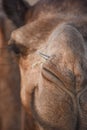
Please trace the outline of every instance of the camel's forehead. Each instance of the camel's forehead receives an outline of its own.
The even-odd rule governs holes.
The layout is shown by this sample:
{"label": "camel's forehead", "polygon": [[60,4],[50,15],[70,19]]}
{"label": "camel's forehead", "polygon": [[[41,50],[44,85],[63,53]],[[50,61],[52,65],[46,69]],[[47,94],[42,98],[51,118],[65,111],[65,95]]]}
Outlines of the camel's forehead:
{"label": "camel's forehead", "polygon": [[66,15],[62,13],[57,14],[57,15],[49,13],[50,14],[43,14],[44,16],[43,15],[41,19],[41,17],[37,19],[36,19],[33,21],[28,23],[15,31],[15,37],[12,39],[15,39],[18,43],[22,43],[20,42],[28,44],[30,41],[30,43],[34,41],[35,43],[38,39],[39,41],[42,40],[40,41],[44,40],[45,42],[46,37],[50,36],[50,35],[55,29],[57,27],[61,26],[61,24],[70,24],[78,29],[78,30],[82,35],[83,37],[87,37],[87,16],[82,15],[78,16],[73,15],[75,14],[67,15]]}
{"label": "camel's forehead", "polygon": [[[35,17],[35,13],[34,16],[31,16],[34,18],[33,21],[30,21],[26,23],[27,24],[18,29],[14,32],[12,34],[12,39],[16,41],[16,43],[21,44],[29,48],[29,49],[31,48],[35,48],[39,49],[38,47],[42,45],[44,47],[46,42],[47,44],[50,36],[50,39],[54,37],[57,33],[58,36],[57,31],[55,31],[56,28],[61,26],[61,24],[70,24],[75,27],[78,31],[79,32],[81,33],[83,37],[87,37],[87,17],[84,12],[82,15],[82,11],[80,15],[78,9],[77,10],[77,14],[74,13],[76,12],[71,11],[70,13],[67,9],[65,14],[61,9],[60,13],[56,8],[55,10],[57,10],[56,12],[50,11],[51,10],[49,8],[47,13],[47,11],[42,11],[43,9],[48,7],[48,4],[47,6],[43,6],[42,10],[37,11],[36,16],[38,16],[39,17]],[[64,48],[63,44],[59,44],[58,47],[62,46],[63,50]],[[38,6],[35,6],[37,7],[33,9],[35,9],[34,12],[36,11]],[[65,44],[66,49],[67,48],[67,44]],[[52,48],[55,48],[54,50],[57,48],[54,47]],[[58,32],[60,29],[59,27]],[[54,10],[54,8],[52,8],[53,10]],[[51,35],[52,33],[53,33],[53,35]],[[41,4],[40,7],[41,9]],[[50,47],[51,49],[51,44]],[[82,48],[84,47],[79,47]],[[49,7],[50,8],[50,4]],[[56,33],[54,33],[52,32],[54,32]],[[74,38],[72,39],[74,40]],[[72,42],[74,43],[76,42]],[[54,44],[54,41],[53,42]],[[77,49],[77,46],[76,47]]]}

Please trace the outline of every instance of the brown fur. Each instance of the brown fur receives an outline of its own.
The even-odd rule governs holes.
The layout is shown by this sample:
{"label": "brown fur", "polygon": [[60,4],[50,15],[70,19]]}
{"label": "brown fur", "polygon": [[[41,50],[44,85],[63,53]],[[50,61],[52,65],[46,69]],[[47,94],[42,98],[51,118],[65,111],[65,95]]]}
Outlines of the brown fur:
{"label": "brown fur", "polygon": [[[86,60],[87,52],[87,10],[86,5],[87,7],[87,1],[85,0],[42,0],[34,6],[30,8],[26,15],[26,24],[12,33],[10,42],[9,43],[17,56],[21,74],[21,98],[24,105],[29,115],[35,117],[35,122],[39,128],[37,129],[44,130],[87,130],[87,110],[86,112],[87,106],[87,79],[86,75],[87,71],[87,58]],[[46,58],[42,58],[38,55],[41,55]]]}

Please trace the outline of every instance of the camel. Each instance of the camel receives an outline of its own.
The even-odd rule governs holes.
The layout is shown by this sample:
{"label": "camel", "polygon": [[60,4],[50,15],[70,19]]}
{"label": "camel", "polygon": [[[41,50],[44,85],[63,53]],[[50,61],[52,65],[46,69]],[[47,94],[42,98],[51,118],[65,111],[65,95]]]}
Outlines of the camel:
{"label": "camel", "polygon": [[86,130],[87,128],[87,68],[87,7],[87,1],[85,0],[41,0],[33,6],[28,5],[22,0],[13,0],[15,1],[7,0],[3,0],[3,6],[8,18],[12,20],[18,28],[12,32],[11,37],[9,43],[9,48],[14,52],[17,62],[19,65],[21,77],[21,99],[24,106],[29,116],[33,116],[34,120],[38,130]]}

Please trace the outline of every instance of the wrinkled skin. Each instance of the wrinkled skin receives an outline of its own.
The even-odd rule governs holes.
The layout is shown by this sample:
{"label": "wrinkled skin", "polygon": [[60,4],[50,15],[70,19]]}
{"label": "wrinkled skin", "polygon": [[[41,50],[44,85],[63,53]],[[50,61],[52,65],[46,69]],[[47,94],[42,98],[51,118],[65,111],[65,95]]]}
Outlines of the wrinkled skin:
{"label": "wrinkled skin", "polygon": [[87,130],[87,75],[86,77],[87,71],[87,24],[87,1],[85,0],[82,1],[78,0],[66,0],[62,1],[54,0],[55,1],[49,0],[42,0],[35,5],[35,6],[31,7],[26,11],[26,15],[24,21],[24,25],[12,33],[10,42],[9,40],[10,47],[15,53],[17,56],[17,60],[20,68],[21,78],[21,96],[22,102],[26,109],[29,115],[34,116],[36,123],[40,130]]}

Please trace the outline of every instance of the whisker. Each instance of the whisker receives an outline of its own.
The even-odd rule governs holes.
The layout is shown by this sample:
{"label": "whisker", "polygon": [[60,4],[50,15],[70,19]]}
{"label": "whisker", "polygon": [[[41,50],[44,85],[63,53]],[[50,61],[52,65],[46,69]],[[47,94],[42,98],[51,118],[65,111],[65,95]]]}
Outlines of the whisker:
{"label": "whisker", "polygon": [[39,55],[46,60],[47,60],[51,57],[47,55],[42,53],[43,52],[38,51]]}

